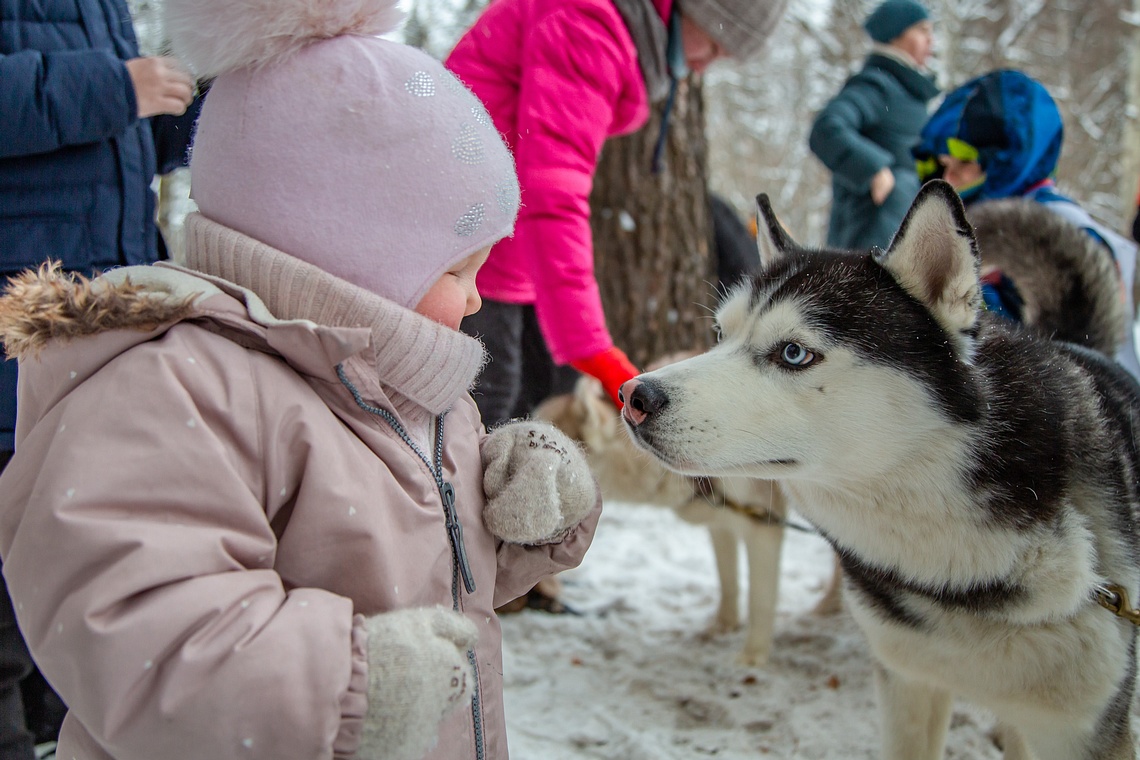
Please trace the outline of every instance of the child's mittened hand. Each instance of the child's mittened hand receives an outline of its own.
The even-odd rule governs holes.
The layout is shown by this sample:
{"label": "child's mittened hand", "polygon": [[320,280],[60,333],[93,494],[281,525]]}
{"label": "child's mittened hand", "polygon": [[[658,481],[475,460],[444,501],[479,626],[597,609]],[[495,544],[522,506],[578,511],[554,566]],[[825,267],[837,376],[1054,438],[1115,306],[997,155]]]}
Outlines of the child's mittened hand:
{"label": "child's mittened hand", "polygon": [[530,544],[551,542],[585,518],[595,506],[597,495],[595,483],[584,456],[578,446],[563,433],[549,424],[522,420],[499,427],[483,440],[481,449],[484,472],[484,489],[487,499],[483,514],[484,523],[495,536],[511,543]]}
{"label": "child's mittened hand", "polygon": [[442,607],[399,610],[370,617],[364,622],[368,633],[368,707],[363,724],[361,743],[355,756],[363,760],[419,760],[437,740],[439,720],[469,700],[475,687],[475,676],[465,652],[475,645],[478,634],[475,624],[459,613]]}

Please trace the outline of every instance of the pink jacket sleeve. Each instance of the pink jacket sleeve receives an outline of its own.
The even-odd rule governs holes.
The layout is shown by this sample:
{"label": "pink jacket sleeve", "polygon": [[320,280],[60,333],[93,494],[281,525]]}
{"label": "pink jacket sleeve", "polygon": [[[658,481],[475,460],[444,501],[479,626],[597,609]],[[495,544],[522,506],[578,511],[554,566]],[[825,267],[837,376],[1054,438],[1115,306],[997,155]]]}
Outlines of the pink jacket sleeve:
{"label": "pink jacket sleeve", "polygon": [[610,132],[617,103],[631,84],[630,75],[641,76],[635,59],[630,60],[629,42],[605,19],[579,9],[548,14],[526,37],[519,95],[517,165],[524,199],[515,234],[515,244],[525,251],[524,259],[535,262],[536,315],[555,362],[562,364],[588,357],[612,347],[595,278],[588,200],[601,147]]}
{"label": "pink jacket sleeve", "polygon": [[593,511],[584,519],[560,542],[545,545],[529,546],[501,543],[498,550],[498,569],[493,605],[498,607],[526,593],[542,578],[579,565],[591,543],[601,514],[602,505],[600,495]]}

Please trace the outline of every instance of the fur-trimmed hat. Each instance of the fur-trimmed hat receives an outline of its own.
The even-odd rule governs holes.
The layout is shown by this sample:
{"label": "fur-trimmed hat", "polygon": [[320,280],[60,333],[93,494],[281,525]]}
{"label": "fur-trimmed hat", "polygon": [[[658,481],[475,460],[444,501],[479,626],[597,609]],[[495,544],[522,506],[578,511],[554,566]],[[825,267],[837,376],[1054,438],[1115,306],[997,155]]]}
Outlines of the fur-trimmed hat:
{"label": "fur-trimmed hat", "polygon": [[925,7],[913,0],[884,0],[868,17],[864,23],[864,28],[874,41],[886,44],[897,38],[910,27],[929,18],[929,13]]}
{"label": "fur-trimmed hat", "polygon": [[191,161],[192,196],[204,216],[411,309],[452,264],[510,234],[519,205],[519,189],[512,158],[481,102],[435,59],[416,48],[378,38],[401,19],[391,0],[169,0],[163,4],[174,51],[201,76],[215,78],[198,123]]}
{"label": "fur-trimmed hat", "polygon": [[687,16],[728,52],[734,59],[745,60],[759,53],[783,14],[788,0],[678,0],[682,15]]}

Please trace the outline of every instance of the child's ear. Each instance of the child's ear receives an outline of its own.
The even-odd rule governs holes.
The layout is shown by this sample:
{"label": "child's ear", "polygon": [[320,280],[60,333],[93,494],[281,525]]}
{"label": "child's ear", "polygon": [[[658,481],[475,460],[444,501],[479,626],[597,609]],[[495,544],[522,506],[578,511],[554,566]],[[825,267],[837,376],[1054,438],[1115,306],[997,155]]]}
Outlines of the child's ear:
{"label": "child's ear", "polygon": [[978,280],[979,256],[973,230],[966,218],[961,199],[949,184],[941,180],[933,180],[923,186],[903,221],[888,250],[875,252],[875,258],[911,296],[922,302],[948,333],[968,342],[976,326],[982,302]]}
{"label": "child's ear", "polygon": [[783,228],[771,207],[768,196],[762,193],[756,197],[757,209],[757,248],[762,265],[766,267],[777,261],[789,252],[798,247]]}

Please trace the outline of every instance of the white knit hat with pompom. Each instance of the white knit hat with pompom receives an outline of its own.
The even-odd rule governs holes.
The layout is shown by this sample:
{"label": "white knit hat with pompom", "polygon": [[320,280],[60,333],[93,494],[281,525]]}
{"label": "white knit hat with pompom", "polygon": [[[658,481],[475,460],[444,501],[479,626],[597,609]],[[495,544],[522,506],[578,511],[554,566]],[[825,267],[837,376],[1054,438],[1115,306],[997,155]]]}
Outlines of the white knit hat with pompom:
{"label": "white knit hat with pompom", "polygon": [[413,308],[428,289],[452,264],[510,234],[519,205],[519,190],[512,157],[482,104],[438,61],[418,49],[376,37],[393,29],[400,19],[394,0],[165,0],[165,23],[175,52],[201,77],[215,77],[196,129],[191,165],[192,196],[204,216],[402,305]]}

